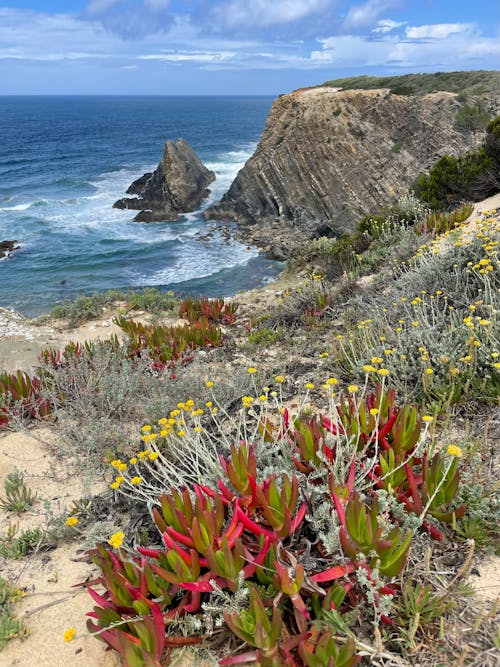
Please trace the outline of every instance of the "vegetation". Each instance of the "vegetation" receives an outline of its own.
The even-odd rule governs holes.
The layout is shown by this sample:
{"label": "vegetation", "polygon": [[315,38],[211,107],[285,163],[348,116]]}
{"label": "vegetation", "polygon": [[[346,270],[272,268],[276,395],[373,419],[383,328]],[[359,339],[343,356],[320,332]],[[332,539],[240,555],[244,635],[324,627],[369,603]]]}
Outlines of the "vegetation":
{"label": "vegetation", "polygon": [[482,146],[457,157],[446,155],[440,158],[431,169],[428,175],[421,174],[418,178],[416,190],[419,197],[425,201],[434,209],[447,208],[465,200],[480,200],[496,193],[500,187],[500,117],[497,117],[487,125],[487,134]]}
{"label": "vegetation", "polygon": [[23,596],[24,593],[7,582],[4,578],[0,577],[0,652],[8,641],[15,637],[21,637],[25,635],[26,631],[21,621],[14,614],[12,607],[16,600]]}
{"label": "vegetation", "polygon": [[[302,280],[250,313],[222,300],[186,300],[179,306],[186,325],[146,324],[122,315],[115,320],[127,337],[46,351],[29,383],[25,375],[2,376],[1,397],[5,429],[43,416],[62,444],[57,456],[76,456],[83,470],[106,470],[108,490],[94,502],[106,508],[108,523],[94,523],[90,501],[69,508],[57,535],[95,541],[90,553],[99,575],[84,585],[91,596],[88,630],[118,653],[127,667],[158,667],[168,661],[173,648],[188,646],[221,665],[247,664],[294,667],[369,664],[459,664],[469,647],[483,667],[496,664],[495,611],[481,611],[473,599],[465,606],[463,578],[472,564],[475,549],[499,549],[494,456],[485,433],[500,391],[500,284],[497,271],[500,216],[487,210],[470,220],[471,204],[450,212],[433,212],[411,192],[388,209],[361,220],[357,230],[342,239],[315,239],[296,249],[290,271],[301,272]],[[35,527],[20,531],[11,524],[0,541],[0,558],[20,558],[50,543],[51,533]],[[4,502],[12,510],[31,494],[19,475]],[[69,628],[64,641],[79,640],[75,629]],[[245,355],[259,349],[255,367]]]}
{"label": "vegetation", "polygon": [[323,84],[328,86],[339,87],[345,90],[350,89],[364,89],[389,88],[392,94],[407,95],[423,95],[438,91],[446,91],[464,95],[479,95],[490,92],[497,93],[500,89],[500,72],[494,71],[477,70],[465,72],[443,72],[380,77],[370,76],[347,77],[328,81]]}
{"label": "vegetation", "polygon": [[125,312],[137,310],[143,310],[155,314],[170,313],[178,306],[178,301],[172,291],[162,292],[154,288],[144,288],[135,290],[109,290],[105,292],[97,292],[91,295],[80,295],[73,299],[66,300],[54,307],[51,314],[51,318],[67,320],[68,326],[74,327],[86,321],[100,317],[106,307],[122,301]]}

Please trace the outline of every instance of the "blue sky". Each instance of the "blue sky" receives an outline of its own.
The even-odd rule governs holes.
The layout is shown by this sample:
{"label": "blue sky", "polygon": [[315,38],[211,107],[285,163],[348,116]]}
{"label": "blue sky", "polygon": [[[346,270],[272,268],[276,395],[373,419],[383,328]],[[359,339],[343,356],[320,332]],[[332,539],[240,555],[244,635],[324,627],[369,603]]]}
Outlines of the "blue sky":
{"label": "blue sky", "polygon": [[445,0],[0,0],[0,94],[278,94],[340,76],[482,69],[500,69],[500,2],[496,0],[469,1]]}

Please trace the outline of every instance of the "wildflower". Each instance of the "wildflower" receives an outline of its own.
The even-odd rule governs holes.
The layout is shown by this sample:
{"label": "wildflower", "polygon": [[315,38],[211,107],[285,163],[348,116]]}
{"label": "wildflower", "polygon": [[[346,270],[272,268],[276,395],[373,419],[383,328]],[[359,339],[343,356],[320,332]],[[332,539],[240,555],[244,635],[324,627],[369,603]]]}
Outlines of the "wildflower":
{"label": "wildflower", "polygon": [[125,534],[121,531],[119,531],[110,536],[108,540],[108,544],[110,544],[115,549],[119,548],[122,544],[125,537]]}
{"label": "wildflower", "polygon": [[259,400],[262,402],[266,402],[267,400],[267,396],[265,394],[261,394],[259,397]]}
{"label": "wildflower", "polygon": [[425,369],[425,373],[428,375],[432,375],[434,372],[432,368],[428,367]]}
{"label": "wildflower", "polygon": [[384,368],[380,368],[377,372],[380,376],[384,377],[388,375],[390,371],[388,369]]}
{"label": "wildflower", "polygon": [[480,319],[479,322],[480,325],[485,326],[489,324],[490,322],[489,320],[485,319]]}
{"label": "wildflower", "polygon": [[177,432],[177,436],[181,437],[185,436],[185,432],[184,430],[180,430]]}
{"label": "wildflower", "polygon": [[448,454],[452,456],[457,457],[459,458],[463,456],[463,454],[462,450],[459,446],[455,445],[449,445],[447,449]]}
{"label": "wildflower", "polygon": [[376,368],[372,365],[366,364],[367,365],[363,365],[363,369],[366,373],[375,372],[376,372]]}
{"label": "wildflower", "polygon": [[412,322],[412,326],[414,327],[418,327],[420,324],[418,320],[416,320]]}
{"label": "wildflower", "polygon": [[425,423],[429,423],[433,421],[433,417],[429,415],[426,415],[422,416],[422,421]]}
{"label": "wildflower", "polygon": [[135,476],[130,479],[131,484],[136,485],[140,484],[142,482],[142,478],[139,476]]}
{"label": "wildflower", "polygon": [[244,407],[250,407],[252,404],[254,400],[253,397],[249,396],[243,396],[241,400]]}
{"label": "wildflower", "polygon": [[305,384],[306,389],[311,389],[311,390],[315,388],[315,385],[314,384],[309,382]]}
{"label": "wildflower", "polygon": [[212,416],[213,415],[216,415],[217,413],[217,407],[213,407],[211,411]]}
{"label": "wildflower", "polygon": [[168,431],[166,429],[162,429],[160,432],[160,436],[162,437],[166,437],[168,435]]}
{"label": "wildflower", "polygon": [[159,455],[158,452],[150,452],[148,456],[149,460],[152,461],[158,458]]}
{"label": "wildflower", "polygon": [[257,372],[257,369],[253,367],[249,367],[247,370],[249,374],[253,374]]}
{"label": "wildflower", "polygon": [[150,432],[152,428],[151,425],[147,424],[143,426],[141,430],[145,432],[146,433]]}
{"label": "wildflower", "polygon": [[136,465],[138,460],[137,459],[136,457],[132,457],[129,461],[130,464],[135,465]]}
{"label": "wildflower", "polygon": [[146,443],[149,443],[151,440],[151,436],[149,435],[143,435],[141,438],[142,441]]}
{"label": "wildflower", "polygon": [[76,637],[77,633],[76,629],[73,627],[68,628],[64,633],[64,642],[71,642]]}
{"label": "wildflower", "polygon": [[203,429],[201,426],[197,426],[193,428],[193,431],[196,433],[200,433],[204,430]]}
{"label": "wildflower", "polygon": [[67,526],[71,527],[75,526],[79,523],[79,519],[75,516],[68,516],[65,522]]}
{"label": "wildflower", "polygon": [[383,362],[384,361],[383,358],[377,356],[373,356],[371,359],[372,364],[378,364]]}
{"label": "wildflower", "polygon": [[379,409],[377,408],[371,408],[370,411],[370,415],[375,416],[379,413]]}
{"label": "wildflower", "polygon": [[459,370],[459,369],[455,367],[451,369],[450,370],[450,374],[453,376],[458,375],[460,371]]}
{"label": "wildflower", "polygon": [[275,382],[279,383],[281,384],[285,382],[285,377],[282,375],[277,375],[275,378]]}
{"label": "wildflower", "polygon": [[499,368],[500,370],[500,362],[495,362],[493,365],[494,368],[498,370]]}
{"label": "wildflower", "polygon": [[356,393],[359,389],[360,388],[356,385],[350,385],[347,387],[347,391],[350,393]]}
{"label": "wildflower", "polygon": [[208,408],[212,407],[213,404],[212,401],[208,401],[205,403],[206,407],[210,407]]}
{"label": "wildflower", "polygon": [[159,426],[163,426],[167,424],[168,422],[167,418],[160,418],[157,423],[158,423]]}
{"label": "wildflower", "polygon": [[492,352],[491,355],[491,357],[495,359],[498,358],[499,354],[498,352]]}
{"label": "wildflower", "polygon": [[119,488],[120,484],[117,482],[115,481],[110,484],[110,488],[111,488],[115,490]]}
{"label": "wildflower", "polygon": [[481,343],[480,341],[476,339],[477,340],[473,340],[472,343],[473,346],[478,347],[482,344]]}
{"label": "wildflower", "polygon": [[207,388],[210,388],[214,386],[214,385],[213,381],[208,381],[205,383]]}
{"label": "wildflower", "polygon": [[325,383],[329,386],[333,386],[338,384],[338,382],[337,378],[333,377],[331,377],[327,379]]}

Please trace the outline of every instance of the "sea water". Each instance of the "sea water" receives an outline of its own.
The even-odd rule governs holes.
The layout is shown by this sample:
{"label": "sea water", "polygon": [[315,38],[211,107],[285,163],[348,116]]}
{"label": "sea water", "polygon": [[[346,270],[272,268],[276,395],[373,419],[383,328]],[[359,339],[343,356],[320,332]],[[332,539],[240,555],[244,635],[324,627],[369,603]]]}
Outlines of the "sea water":
{"label": "sea water", "polygon": [[[0,241],[16,239],[22,247],[0,263],[0,304],[31,316],[47,310],[62,300],[81,294],[113,288],[148,287],[204,296],[226,296],[260,285],[277,275],[283,266],[266,258],[257,249],[226,238],[213,223],[203,220],[201,210],[221,197],[256,146],[272,101],[271,97],[22,97],[0,97]],[[209,197],[198,210],[174,222],[138,223],[132,221],[136,212],[111,208],[135,178],[157,167],[166,139],[186,138],[208,168],[217,174]]]}

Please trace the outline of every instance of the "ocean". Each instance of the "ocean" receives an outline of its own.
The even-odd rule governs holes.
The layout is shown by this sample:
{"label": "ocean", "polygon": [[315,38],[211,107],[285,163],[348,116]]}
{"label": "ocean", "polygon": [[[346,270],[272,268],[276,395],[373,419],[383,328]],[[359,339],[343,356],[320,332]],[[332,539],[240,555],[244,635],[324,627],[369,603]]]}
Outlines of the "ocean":
{"label": "ocean", "polygon": [[[257,144],[272,102],[272,97],[22,97],[0,97],[0,241],[16,239],[22,247],[0,262],[0,305],[31,316],[46,312],[63,299],[113,288],[150,287],[191,295],[230,296],[240,290],[256,287],[275,277],[283,266],[238,241],[227,241],[214,224],[201,218],[201,211],[222,196]],[[134,179],[158,166],[166,139],[186,138],[208,168],[217,173],[209,197],[198,211],[182,216],[177,222],[133,223],[135,212],[111,208]]]}

